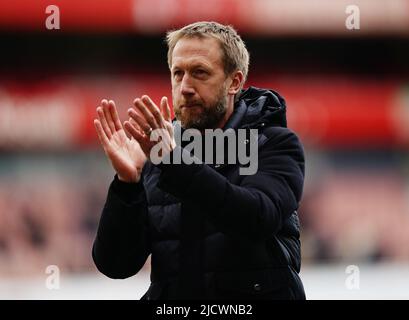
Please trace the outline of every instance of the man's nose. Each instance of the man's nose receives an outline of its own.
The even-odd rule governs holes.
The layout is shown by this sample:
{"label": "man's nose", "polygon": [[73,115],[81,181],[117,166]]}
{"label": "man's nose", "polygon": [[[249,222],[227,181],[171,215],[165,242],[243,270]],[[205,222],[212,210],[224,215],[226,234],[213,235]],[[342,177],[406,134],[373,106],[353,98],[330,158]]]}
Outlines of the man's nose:
{"label": "man's nose", "polygon": [[181,94],[184,95],[193,95],[195,94],[195,90],[193,84],[191,80],[193,80],[189,77],[190,76],[185,74],[183,77],[181,85]]}

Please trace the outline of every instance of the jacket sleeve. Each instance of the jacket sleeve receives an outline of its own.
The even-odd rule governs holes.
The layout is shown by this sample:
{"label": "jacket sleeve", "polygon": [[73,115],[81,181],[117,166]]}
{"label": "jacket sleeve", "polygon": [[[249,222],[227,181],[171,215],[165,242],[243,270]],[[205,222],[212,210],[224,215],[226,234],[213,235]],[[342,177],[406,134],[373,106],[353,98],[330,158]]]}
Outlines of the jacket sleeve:
{"label": "jacket sleeve", "polygon": [[[159,187],[184,201],[189,202],[204,209],[208,218],[218,229],[227,234],[240,237],[245,236],[251,239],[258,240],[265,239],[280,230],[283,221],[297,209],[302,194],[304,175],[304,154],[303,149],[296,135],[286,128],[274,128],[275,134],[268,139],[258,152],[258,171],[253,175],[243,176],[239,185],[234,184],[206,164],[158,164],[162,171],[160,176]],[[193,157],[187,150],[182,148],[181,152],[186,153]],[[174,149],[170,156],[178,150]]]}
{"label": "jacket sleeve", "polygon": [[143,266],[150,253],[150,249],[147,222],[147,206],[146,197],[142,181],[138,183],[125,183],[120,181],[116,175],[109,188],[107,199],[100,219],[96,237],[93,244],[92,255],[95,265],[100,272],[109,277],[115,279],[123,279],[135,275]]}

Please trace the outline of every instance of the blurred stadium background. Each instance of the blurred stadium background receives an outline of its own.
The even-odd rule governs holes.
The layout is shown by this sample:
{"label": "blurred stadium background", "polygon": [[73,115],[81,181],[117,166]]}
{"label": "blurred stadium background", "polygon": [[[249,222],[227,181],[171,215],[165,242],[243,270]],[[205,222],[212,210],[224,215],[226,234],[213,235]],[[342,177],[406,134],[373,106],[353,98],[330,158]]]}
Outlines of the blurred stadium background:
{"label": "blurred stadium background", "polygon": [[[212,20],[233,24],[245,40],[251,54],[251,67],[247,85],[274,88],[287,99],[289,125],[301,138],[305,146],[307,165],[304,197],[299,213],[302,225],[303,278],[308,299],[409,299],[409,0],[311,0],[307,1],[245,0],[53,0],[40,1],[4,0],[0,5],[0,299],[138,299],[149,285],[149,261],[139,274],[127,280],[110,280],[97,273],[91,258],[91,246],[108,187],[114,173],[97,141],[92,122],[96,107],[102,98],[115,99],[123,118],[134,97],[147,93],[157,100],[163,95],[171,96],[164,40],[165,31],[197,20]],[[60,30],[48,30],[45,25],[47,5],[59,6],[60,14]],[[360,30],[346,29],[346,9],[351,3],[360,9]],[[48,265],[57,265],[60,271],[60,289],[46,289]],[[351,290],[346,286],[348,265],[359,266],[360,288]]]}

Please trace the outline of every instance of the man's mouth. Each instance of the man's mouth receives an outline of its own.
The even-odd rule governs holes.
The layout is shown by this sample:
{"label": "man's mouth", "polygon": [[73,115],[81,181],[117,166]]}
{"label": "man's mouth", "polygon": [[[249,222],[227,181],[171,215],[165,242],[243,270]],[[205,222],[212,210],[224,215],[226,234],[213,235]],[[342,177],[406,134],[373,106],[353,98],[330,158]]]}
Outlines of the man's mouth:
{"label": "man's mouth", "polygon": [[199,104],[185,104],[181,106],[181,109],[185,108],[187,109],[195,108],[199,108],[203,107]]}

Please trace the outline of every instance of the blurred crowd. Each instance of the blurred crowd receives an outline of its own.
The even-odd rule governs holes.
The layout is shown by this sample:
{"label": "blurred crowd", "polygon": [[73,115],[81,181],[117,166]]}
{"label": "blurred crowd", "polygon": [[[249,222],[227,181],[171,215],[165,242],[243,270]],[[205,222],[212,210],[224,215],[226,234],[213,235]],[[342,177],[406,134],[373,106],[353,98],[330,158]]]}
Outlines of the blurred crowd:
{"label": "blurred crowd", "polygon": [[91,257],[91,249],[100,211],[105,199],[106,187],[90,175],[82,177],[65,174],[48,174],[43,173],[30,175],[26,177],[11,176],[1,179],[0,188],[0,276],[29,275],[44,273],[48,265],[56,265],[62,270],[69,272],[75,272],[88,271],[93,268]]}
{"label": "blurred crowd", "polygon": [[319,262],[330,261],[338,262],[342,261],[350,263],[387,261],[392,262],[400,262],[409,261],[409,186],[407,180],[393,171],[367,172],[363,168],[360,170],[349,170],[329,173],[321,180],[315,182],[315,186],[306,190],[300,212],[303,230],[302,239],[305,261]]}

